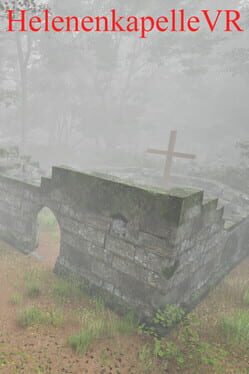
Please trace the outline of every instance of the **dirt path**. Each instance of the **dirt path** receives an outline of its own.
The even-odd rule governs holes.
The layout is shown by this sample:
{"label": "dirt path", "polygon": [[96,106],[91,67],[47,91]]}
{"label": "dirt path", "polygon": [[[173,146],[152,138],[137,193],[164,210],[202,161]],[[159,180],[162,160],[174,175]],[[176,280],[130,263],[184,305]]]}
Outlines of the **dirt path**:
{"label": "dirt path", "polygon": [[45,232],[41,232],[39,236],[39,245],[35,252],[41,260],[48,268],[53,269],[56,262],[57,258],[59,255],[59,242],[60,242],[59,238],[54,237],[52,232],[46,231]]}

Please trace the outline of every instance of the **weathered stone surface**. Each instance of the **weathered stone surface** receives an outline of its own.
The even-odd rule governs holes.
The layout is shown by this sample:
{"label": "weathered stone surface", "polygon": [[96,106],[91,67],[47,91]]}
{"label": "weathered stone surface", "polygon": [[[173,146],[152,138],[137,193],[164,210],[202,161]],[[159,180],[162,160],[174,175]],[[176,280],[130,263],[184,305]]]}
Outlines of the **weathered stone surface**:
{"label": "weathered stone surface", "polygon": [[[172,246],[169,245],[169,240],[166,240],[161,238],[147,233],[141,232],[139,232],[139,235],[137,245],[143,248],[147,248],[151,250],[152,248],[153,252],[154,252],[159,254],[163,256],[168,256],[172,255]],[[174,234],[173,230],[171,235],[168,235],[172,238]]]}
{"label": "weathered stone surface", "polygon": [[172,261],[166,257],[164,257],[157,255],[151,251],[150,250],[137,247],[136,249],[135,256],[134,260],[139,264],[141,264],[144,268],[152,270],[157,273],[161,274],[163,268],[170,265]]}
{"label": "weathered stone surface", "polygon": [[35,186],[0,175],[0,237],[27,254],[36,248],[36,221],[39,211],[46,206],[54,212],[60,226],[61,234],[61,247],[55,270],[59,272],[73,273],[89,285],[101,290],[122,304],[124,303],[135,309],[140,316],[149,317],[159,308],[168,303],[184,304],[190,308],[199,300],[209,287],[219,281],[223,275],[242,259],[249,254],[248,234],[249,218],[244,219],[242,223],[237,223],[228,230],[224,230],[223,210],[218,208],[217,199],[203,202],[203,192],[189,189],[177,189],[167,192],[156,189],[142,188],[122,183],[118,180],[81,173],[62,168],[53,168],[52,179],[42,178],[40,187]]}
{"label": "weathered stone surface", "polygon": [[92,242],[96,244],[97,245],[104,246],[105,240],[105,231],[100,230],[88,225],[89,224],[81,223],[70,218],[64,217],[64,216],[59,219],[59,221],[62,229],[73,233],[77,235],[79,235],[84,239]]}
{"label": "weathered stone surface", "polygon": [[117,270],[122,273],[129,275],[135,279],[139,280],[145,283],[146,284],[148,277],[148,271],[141,266],[137,265],[136,263],[123,258],[118,256],[114,256],[113,259],[112,266]]}
{"label": "weathered stone surface", "polygon": [[131,260],[134,260],[135,252],[136,251],[135,246],[123,240],[111,237],[109,234],[106,239],[105,245],[105,249],[122,257],[127,258]]}

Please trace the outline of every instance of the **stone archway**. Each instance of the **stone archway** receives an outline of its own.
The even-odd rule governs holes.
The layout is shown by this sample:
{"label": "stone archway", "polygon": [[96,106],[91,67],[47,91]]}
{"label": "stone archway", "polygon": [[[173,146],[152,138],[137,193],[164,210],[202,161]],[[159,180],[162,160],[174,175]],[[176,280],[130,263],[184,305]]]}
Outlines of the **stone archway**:
{"label": "stone archway", "polygon": [[54,269],[55,264],[60,253],[61,232],[59,223],[55,215],[51,209],[47,207],[43,207],[38,212],[36,221],[37,223],[37,247],[35,253],[38,258],[47,266]]}

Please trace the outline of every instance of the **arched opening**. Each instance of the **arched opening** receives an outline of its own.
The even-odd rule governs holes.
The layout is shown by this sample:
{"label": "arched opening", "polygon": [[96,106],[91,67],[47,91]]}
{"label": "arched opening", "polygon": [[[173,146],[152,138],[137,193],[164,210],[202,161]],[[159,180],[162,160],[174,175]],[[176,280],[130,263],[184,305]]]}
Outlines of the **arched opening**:
{"label": "arched opening", "polygon": [[37,221],[37,247],[35,252],[38,258],[47,266],[53,269],[60,252],[60,237],[61,239],[60,227],[56,218],[53,212],[49,208],[45,207],[38,212]]}

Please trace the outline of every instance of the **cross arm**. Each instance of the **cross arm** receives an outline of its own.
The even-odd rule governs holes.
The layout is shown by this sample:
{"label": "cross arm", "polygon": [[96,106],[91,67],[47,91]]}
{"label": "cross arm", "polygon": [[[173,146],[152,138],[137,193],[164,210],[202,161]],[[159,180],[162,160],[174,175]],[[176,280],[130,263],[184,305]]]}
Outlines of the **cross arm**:
{"label": "cross arm", "polygon": [[[191,160],[196,159],[196,155],[192,154],[185,153],[179,152],[175,152],[171,155],[174,155],[172,156],[178,158],[193,159]],[[148,153],[160,155],[167,155],[170,153],[167,151],[152,149],[148,149],[147,152]]]}

